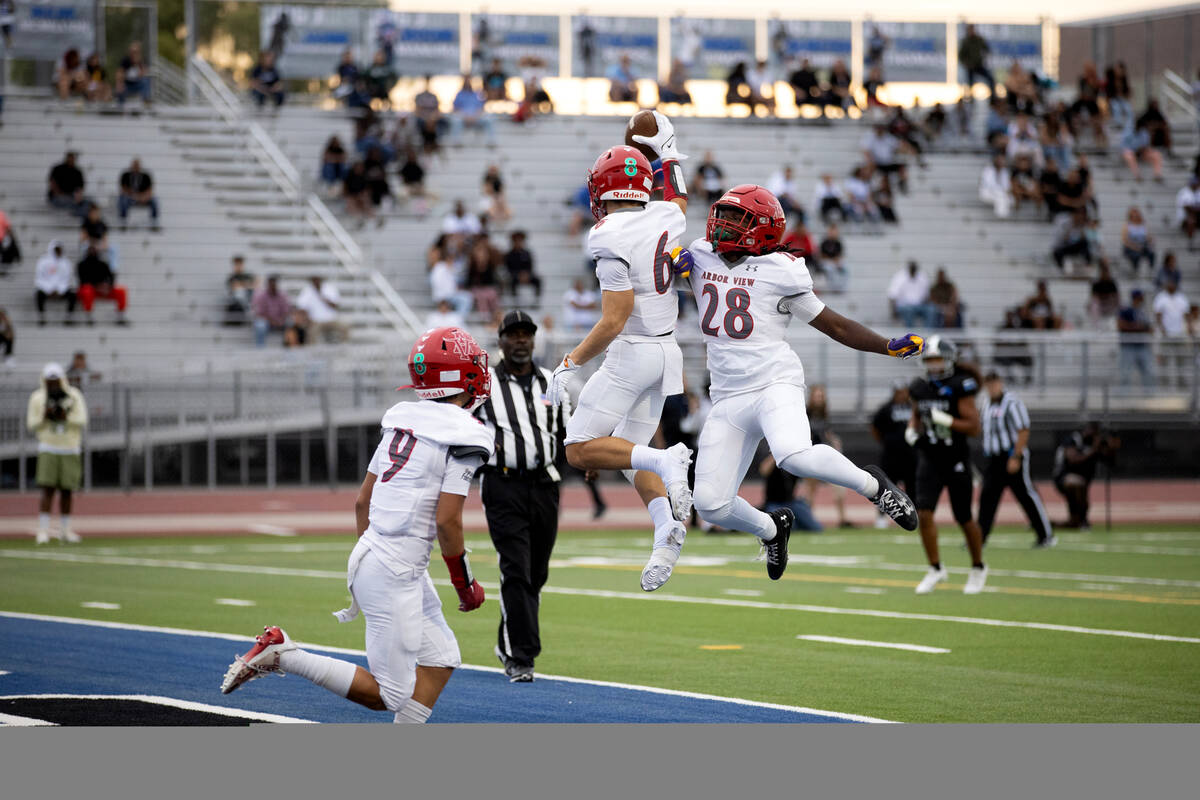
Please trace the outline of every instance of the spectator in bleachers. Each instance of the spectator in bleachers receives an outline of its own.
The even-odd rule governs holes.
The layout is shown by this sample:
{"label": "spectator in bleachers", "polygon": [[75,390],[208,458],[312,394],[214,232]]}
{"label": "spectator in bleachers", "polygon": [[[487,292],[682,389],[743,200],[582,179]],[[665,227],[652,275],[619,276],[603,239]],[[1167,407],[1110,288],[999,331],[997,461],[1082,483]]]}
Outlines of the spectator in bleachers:
{"label": "spectator in bleachers", "polygon": [[1178,286],[1182,286],[1182,273],[1178,265],[1176,255],[1172,251],[1167,251],[1164,255],[1164,259],[1160,268],[1155,278],[1155,289],[1163,289],[1167,283],[1174,283]]}
{"label": "spectator in bleachers", "polygon": [[490,225],[507,222],[512,216],[512,212],[506,198],[503,179],[498,165],[492,163],[486,170],[482,180],[482,193],[479,206],[481,216],[485,217]]}
{"label": "spectator in bleachers", "polygon": [[285,101],[284,80],[275,64],[277,55],[271,50],[264,50],[260,54],[256,65],[251,72],[251,96],[258,108],[262,109],[269,98],[276,108],[280,107]]}
{"label": "spectator in bleachers", "polygon": [[1022,155],[1030,157],[1034,166],[1040,168],[1043,164],[1043,153],[1038,131],[1030,116],[1019,111],[1008,127],[1007,134],[1008,143],[1004,152],[1011,163]]}
{"label": "spectator in bleachers", "polygon": [[149,208],[153,231],[159,231],[159,205],[154,193],[153,180],[150,174],[142,170],[140,160],[136,158],[131,161],[129,169],[120,174],[119,183],[118,209],[122,231],[127,228],[128,211],[136,205]]}
{"label": "spectator in bleachers", "polygon": [[929,290],[930,284],[927,276],[921,271],[916,261],[910,261],[905,268],[895,273],[889,285],[887,293],[893,317],[899,317],[909,329],[919,322],[926,327],[933,327],[935,320],[935,311],[929,303]]}
{"label": "spectator in bleachers", "polygon": [[504,256],[504,264],[509,277],[509,286],[514,295],[518,294],[519,286],[532,286],[536,299],[540,302],[542,287],[542,280],[536,273],[533,256],[527,245],[527,233],[522,230],[515,230],[510,235],[510,249]]}
{"label": "spectator in bleachers", "polygon": [[844,261],[844,247],[837,224],[829,224],[819,247],[819,261],[826,280],[826,291],[835,294],[843,293],[848,290],[849,278],[849,273]]}
{"label": "spectator in bleachers", "polygon": [[973,24],[968,24],[963,38],[959,45],[958,56],[959,64],[966,73],[966,90],[969,94],[978,78],[987,85],[990,95],[995,95],[995,80],[987,65],[987,57],[990,52],[990,47],[986,39],[977,32]]}
{"label": "spectator in bleachers", "polygon": [[[372,207],[378,210],[383,204],[384,197],[390,202],[394,201],[387,176],[386,167],[388,159],[382,148],[377,145],[369,148],[362,162],[367,189]],[[377,224],[381,226],[384,222],[384,217],[378,217]]]}
{"label": "spectator in bleachers", "polygon": [[1130,263],[1131,269],[1135,277],[1139,274],[1142,261],[1149,261],[1149,267],[1148,274],[1153,275],[1156,261],[1153,238],[1149,233],[1144,219],[1138,207],[1134,206],[1129,209],[1121,234],[1122,252],[1124,256]]}
{"label": "spectator in bleachers", "polygon": [[85,98],[90,101],[107,102],[112,101],[112,89],[107,79],[107,72],[98,54],[93,52],[85,62],[82,69],[86,82],[84,93]]}
{"label": "spectator in bleachers", "polygon": [[618,62],[611,65],[607,71],[606,78],[611,82],[608,95],[610,102],[637,102],[638,94],[638,88],[632,66],[632,61],[628,54],[622,54]]}
{"label": "spectator in bleachers", "polygon": [[1052,220],[1060,213],[1066,210],[1060,202],[1059,195],[1063,184],[1058,168],[1058,164],[1054,159],[1049,158],[1040,173],[1038,180],[1038,192],[1047,211],[1047,220]]}
{"label": "spectator in bleachers", "polygon": [[426,325],[427,329],[443,327],[465,327],[466,322],[463,316],[456,312],[448,300],[442,299],[437,304],[434,310],[430,312],[426,319]]}
{"label": "spectator in bleachers", "polygon": [[877,25],[872,25],[870,33],[865,38],[864,44],[866,51],[864,57],[864,64],[868,69],[875,67],[882,69],[884,54],[890,42],[890,38],[883,34]]}
{"label": "spectator in bleachers", "polygon": [[473,303],[472,293],[460,289],[458,272],[453,263],[449,248],[451,237],[447,236],[444,245],[435,245],[430,254],[431,266],[429,276],[432,300],[435,304],[445,300],[453,306],[456,312],[465,317],[471,310]]}
{"label": "spectator in bleachers", "polygon": [[478,218],[474,215],[468,213],[462,200],[456,200],[452,211],[443,218],[442,225],[442,232],[457,237],[461,241],[467,237],[476,236],[482,232],[482,227]]}
{"label": "spectator in bleachers", "polygon": [[470,291],[476,310],[483,314],[492,315],[500,308],[500,280],[498,269],[501,259],[499,252],[491,246],[487,236],[479,236],[473,242],[468,253],[465,286]]}
{"label": "spectator in bleachers", "polygon": [[267,278],[265,286],[260,287],[252,296],[251,307],[256,347],[264,347],[269,331],[283,331],[291,318],[292,306],[286,294],[278,289],[278,276],[272,275]]}
{"label": "spectator in bleachers", "polygon": [[310,322],[305,312],[297,308],[291,308],[282,335],[282,344],[285,349],[292,349],[305,346],[308,342],[308,331]]}
{"label": "spectator in bleachers", "polygon": [[1020,308],[1019,313],[1024,323],[1029,327],[1039,330],[1054,330],[1062,328],[1062,318],[1056,311],[1056,307],[1048,292],[1048,287],[1046,281],[1040,279],[1036,284],[1036,292],[1028,298]]}
{"label": "spectator in bleachers", "polygon": [[1079,256],[1090,266],[1093,260],[1088,234],[1088,218],[1085,209],[1075,208],[1070,213],[1061,215],[1056,223],[1056,233],[1051,256],[1060,270],[1065,270],[1065,260],[1067,256]]}
{"label": "spectator in bleachers", "polygon": [[963,328],[962,306],[956,286],[949,278],[944,268],[939,268],[935,281],[929,290],[929,302],[933,306],[938,327],[947,328]]}
{"label": "spectator in bleachers", "polygon": [[483,76],[483,88],[485,99],[489,101],[500,101],[508,99],[506,84],[508,76],[503,69],[500,59],[493,58],[488,70]]}
{"label": "spectator in bleachers", "polygon": [[72,324],[77,295],[73,288],[73,266],[70,260],[65,256],[62,243],[57,240],[51,240],[46,253],[37,262],[35,273],[35,293],[39,327],[46,324],[45,307],[47,300],[64,301],[68,304],[65,324]]}
{"label": "spectator in bleachers", "polygon": [[1105,70],[1104,91],[1111,120],[1122,129],[1132,117],[1132,106],[1131,101],[1132,93],[1128,78],[1126,66],[1123,61],[1118,61]]}
{"label": "spectator in bleachers", "polygon": [[1083,70],[1078,80],[1078,93],[1076,101],[1070,106],[1067,120],[1072,129],[1072,133],[1077,139],[1082,126],[1082,121],[1085,116],[1091,127],[1093,139],[1098,147],[1107,147],[1107,138],[1104,128],[1104,116],[1098,101],[1103,84],[1096,70],[1095,63],[1086,60],[1083,66]]}
{"label": "spectator in bleachers", "polygon": [[775,111],[774,80],[766,60],[759,59],[755,65],[746,72],[746,83],[750,90],[750,98],[753,110],[762,105],[768,113],[773,115]]}
{"label": "spectator in bleachers", "polygon": [[797,220],[794,226],[786,233],[781,243],[784,249],[792,254],[804,259],[809,269],[815,272],[819,270],[819,259],[816,255],[817,251],[817,244],[802,220]]}
{"label": "spectator in bleachers", "polygon": [[320,340],[336,343],[346,341],[349,337],[349,327],[340,318],[341,297],[335,283],[324,281],[320,275],[311,275],[309,284],[302,289],[293,306],[303,312],[308,319],[306,341],[314,343]]}
{"label": "spectator in bleachers", "polygon": [[725,102],[726,106],[737,105],[745,105],[753,114],[754,108],[751,98],[752,93],[747,80],[747,68],[744,61],[738,61],[726,77],[726,89]]}
{"label": "spectator in bleachers", "polygon": [[1089,190],[1089,181],[1085,179],[1083,170],[1078,166],[1068,171],[1064,180],[1059,187],[1058,196],[1058,204],[1064,212],[1082,211],[1086,220],[1091,194]]}
{"label": "spectator in bleachers", "polygon": [[993,97],[990,104],[985,124],[985,139],[992,152],[1006,152],[1008,143],[1008,131],[1011,120],[1010,110],[1004,100],[998,97]]}
{"label": "spectator in bleachers", "polygon": [[825,224],[843,219],[846,215],[843,206],[843,192],[831,173],[822,173],[814,188],[813,197],[813,208]]}
{"label": "spectator in bleachers", "polygon": [[360,71],[355,61],[352,48],[348,48],[343,51],[335,71],[339,84],[333,89],[333,98],[347,102],[356,89],[356,84],[360,77]]}
{"label": "spectator in bleachers", "polygon": [[[1032,351],[1027,341],[999,338],[995,344],[993,361],[997,368],[1006,374],[1008,382],[1015,383],[1020,379],[1024,384],[1032,383],[1033,367]],[[999,327],[1000,332],[1021,330],[1027,327],[1021,317],[1017,308],[1010,308],[1005,310],[1004,323]]]}
{"label": "spectator in bleachers", "polygon": [[68,48],[56,65],[53,80],[59,99],[66,100],[74,96],[86,96],[87,78],[79,52],[74,48]]}
{"label": "spectator in bleachers", "polygon": [[1010,171],[1010,184],[1014,205],[1014,211],[1019,211],[1022,202],[1027,200],[1033,202],[1035,206],[1040,206],[1042,201],[1040,190],[1039,176],[1032,159],[1028,153],[1020,153],[1013,161]]}
{"label": "spectator in bleachers", "polygon": [[894,200],[889,177],[885,172],[872,184],[871,199],[883,222],[896,225],[899,221],[894,208]]}
{"label": "spectator in bleachers", "polygon": [[4,349],[4,354],[5,365],[11,365],[14,359],[13,352],[15,341],[15,328],[5,309],[0,307],[0,347]]}
{"label": "spectator in bleachers", "polygon": [[335,195],[342,184],[348,171],[347,154],[343,145],[337,135],[332,135],[327,141],[321,155],[320,168],[321,179],[326,195]]}
{"label": "spectator in bleachers", "polygon": [[226,298],[223,325],[246,325],[250,320],[251,305],[257,284],[256,276],[245,271],[244,257],[236,254],[232,259],[232,271],[226,279]]}
{"label": "spectator in bleachers", "polygon": [[372,202],[367,179],[366,166],[361,160],[351,166],[344,179],[342,192],[347,212],[359,220],[358,229],[365,226],[366,220],[374,218],[375,210]]}
{"label": "spectator in bleachers", "polygon": [[1005,162],[1005,156],[1001,153],[995,153],[993,157],[992,163],[984,167],[980,177],[979,188],[979,196],[982,201],[992,206],[997,217],[1006,218],[1011,214],[1014,203],[1013,191],[1010,173]]}
{"label": "spectator in bleachers", "polygon": [[1119,345],[1119,360],[1120,384],[1125,387],[1129,384],[1132,372],[1136,370],[1140,373],[1142,384],[1146,390],[1152,390],[1155,382],[1151,344],[1147,339],[1154,329],[1153,322],[1145,308],[1144,295],[1142,290],[1134,288],[1130,295],[1130,304],[1119,311],[1117,321]]}
{"label": "spectator in bleachers", "polygon": [[410,145],[405,147],[403,160],[399,168],[399,174],[409,200],[414,203],[414,212],[422,219],[428,211],[428,202],[424,182],[426,173],[414,147]]}
{"label": "spectator in bleachers", "polygon": [[414,115],[417,126],[417,131],[426,154],[435,153],[439,148],[439,139],[443,122],[439,101],[436,95],[431,91],[432,75],[426,75],[424,89],[414,97]]}
{"label": "spectator in bleachers", "polygon": [[130,44],[126,55],[121,61],[117,72],[116,95],[118,102],[123,105],[128,97],[132,95],[137,95],[141,97],[144,104],[149,105],[151,101],[151,85],[149,71],[143,59],[141,43],[135,41]]}
{"label": "spectator in bleachers", "polygon": [[84,253],[89,248],[94,248],[107,263],[115,270],[117,265],[116,249],[111,244],[107,237],[108,229],[107,223],[103,220],[99,206],[93,203],[89,205],[87,213],[80,226],[80,253]]}
{"label": "spectator in bleachers", "polygon": [[6,274],[10,265],[21,262],[22,256],[15,232],[5,212],[0,211],[0,275]]}
{"label": "spectator in bleachers", "polygon": [[1088,307],[1088,314],[1094,325],[1099,325],[1115,316],[1119,308],[1120,300],[1118,284],[1112,276],[1108,260],[1101,258],[1099,262],[1097,279],[1091,284]]}
{"label": "spectator in bleachers", "polygon": [[1037,87],[1032,75],[1020,65],[1019,61],[1015,59],[1011,62],[1005,83],[1007,104],[1013,112],[1033,113],[1038,104],[1038,96]]}
{"label": "spectator in bleachers", "polygon": [[95,246],[89,246],[83,258],[77,266],[78,292],[79,301],[87,315],[86,320],[88,325],[94,325],[92,313],[93,305],[98,298],[115,301],[117,311],[117,325],[128,325],[125,315],[127,300],[127,288],[116,283],[116,275]]}
{"label": "spectator in bleachers", "polygon": [[692,98],[686,86],[688,78],[687,68],[680,59],[676,58],[672,62],[666,81],[659,84],[659,103],[673,103],[687,105],[693,103]]}
{"label": "spectator in bleachers", "polygon": [[493,148],[496,144],[496,137],[494,123],[491,117],[485,113],[485,96],[475,88],[473,79],[469,74],[463,76],[463,83],[453,102],[453,110],[450,116],[451,126],[451,144],[456,145],[461,144],[463,128],[482,131],[488,146]]}
{"label": "spectator in bleachers", "polygon": [[1174,282],[1168,282],[1155,297],[1153,304],[1156,326],[1163,338],[1160,347],[1160,359],[1164,366],[1164,382],[1169,387],[1171,383],[1171,373],[1174,373],[1178,387],[1183,388],[1191,371],[1189,362],[1191,358],[1191,344],[1188,339],[1189,325],[1190,303]]}
{"label": "spectator in bleachers", "polygon": [[1200,175],[1193,174],[1190,178],[1188,184],[1178,191],[1176,197],[1176,205],[1175,224],[1182,229],[1187,238],[1189,251],[1193,250],[1193,237],[1200,224]]}
{"label": "spectator in bleachers", "polygon": [[852,77],[843,59],[837,59],[831,68],[825,100],[826,107],[832,106],[840,108],[844,113],[851,107],[858,108],[851,94]]}
{"label": "spectator in bleachers", "polygon": [[90,368],[85,351],[77,351],[73,353],[71,362],[65,373],[67,383],[81,391],[86,391],[92,384],[100,382],[103,377],[101,373]]}
{"label": "spectator in bleachers", "polygon": [[[919,166],[923,169],[927,167],[923,157],[924,146],[921,140],[922,132],[905,111],[903,107],[896,105],[892,109],[887,122],[888,132],[901,141],[916,156]],[[915,98],[914,103],[914,110],[918,108],[919,98]]]}
{"label": "spectator in bleachers", "polygon": [[881,67],[876,66],[870,69],[863,83],[863,88],[866,95],[866,107],[868,110],[879,108],[888,108],[887,104],[878,99],[878,92],[885,84]]}
{"label": "spectator in bleachers", "polygon": [[588,331],[600,317],[600,304],[598,296],[594,290],[586,285],[583,277],[576,277],[572,283],[572,287],[564,293],[563,322],[566,329],[571,332]]}
{"label": "spectator in bleachers", "polygon": [[69,150],[64,157],[64,161],[51,168],[48,178],[47,201],[55,207],[69,210],[81,217],[85,215],[89,202],[84,195],[85,179],[82,172],[76,165],[77,153]]}
{"label": "spectator in bleachers", "polygon": [[1150,133],[1151,146],[1158,150],[1165,152],[1168,156],[1172,155],[1171,149],[1172,145],[1169,123],[1163,114],[1156,99],[1150,98],[1147,102],[1147,109],[1136,119],[1136,124],[1146,129]]}
{"label": "spectator in bleachers", "polygon": [[905,164],[897,156],[901,149],[910,148],[890,133],[884,124],[875,124],[872,132],[865,135],[861,141],[860,148],[866,158],[880,172],[890,175],[894,173],[898,177],[900,191],[907,195],[907,172]]}
{"label": "spectator in bleachers", "polygon": [[390,94],[398,79],[398,74],[382,50],[377,50],[374,54],[372,63],[363,73],[368,93],[373,100],[378,100],[385,106],[390,106]]}
{"label": "spectator in bleachers", "polygon": [[1135,180],[1139,183],[1143,180],[1139,166],[1139,162],[1147,163],[1152,167],[1154,180],[1161,183],[1164,179],[1162,171],[1163,165],[1163,156],[1153,145],[1150,131],[1140,118],[1136,123],[1126,128],[1121,137],[1121,156]]}
{"label": "spectator in bleachers", "polygon": [[716,164],[712,151],[706,151],[702,160],[697,169],[696,182],[699,186],[706,204],[711,205],[724,194],[724,171]]}
{"label": "spectator in bleachers", "polygon": [[1043,163],[1052,160],[1059,164],[1070,164],[1074,140],[1060,113],[1056,110],[1052,110],[1044,114],[1038,126],[1038,141],[1041,151]]}
{"label": "spectator in bleachers", "polygon": [[796,107],[801,110],[806,106],[813,106],[819,109],[823,115],[827,99],[816,72],[808,58],[804,58],[799,67],[789,75],[789,84],[794,91]]}
{"label": "spectator in bleachers", "polygon": [[586,184],[579,186],[567,200],[566,205],[572,210],[567,227],[567,236],[576,237],[583,230],[591,227],[595,220],[591,212],[591,202],[588,188]]}
{"label": "spectator in bleachers", "polygon": [[870,167],[860,166],[854,169],[851,175],[843,184],[845,192],[845,201],[843,208],[849,218],[856,222],[865,222],[874,223],[879,221],[880,214],[872,199],[872,191],[869,179]]}
{"label": "spectator in bleachers", "polygon": [[[942,104],[939,102],[934,104],[924,117],[921,123],[921,128],[931,147],[937,146],[941,142],[943,135],[946,131],[949,118]],[[914,114],[917,106],[914,103]]]}
{"label": "spectator in bleachers", "polygon": [[538,56],[526,55],[519,59],[518,64],[524,86],[524,95],[514,120],[523,122],[535,114],[553,113],[553,102],[544,88],[542,83],[547,67],[545,60]]}
{"label": "spectator in bleachers", "polygon": [[786,216],[796,215],[803,221],[806,217],[800,198],[800,190],[791,165],[786,165],[771,175],[766,184],[766,188],[779,200]]}

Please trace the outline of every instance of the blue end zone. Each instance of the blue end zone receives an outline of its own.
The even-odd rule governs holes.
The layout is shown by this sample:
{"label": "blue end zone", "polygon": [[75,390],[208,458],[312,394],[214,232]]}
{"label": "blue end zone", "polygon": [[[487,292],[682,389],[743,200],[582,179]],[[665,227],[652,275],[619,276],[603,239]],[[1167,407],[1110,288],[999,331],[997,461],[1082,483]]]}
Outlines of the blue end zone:
{"label": "blue end zone", "polygon": [[[115,629],[81,624],[0,616],[0,669],[12,674],[0,675],[0,695],[33,694],[147,694],[332,723],[391,722],[391,713],[373,712],[336,696],[300,678],[267,676],[224,696],[218,688],[225,670],[234,657],[250,647],[251,637],[240,643],[209,636]],[[503,674],[466,668],[456,671],[440,698],[430,721],[442,723],[773,723],[846,722],[842,717],[592,684],[540,678],[531,684],[510,684]],[[331,655],[366,666],[365,657],[333,653]]]}

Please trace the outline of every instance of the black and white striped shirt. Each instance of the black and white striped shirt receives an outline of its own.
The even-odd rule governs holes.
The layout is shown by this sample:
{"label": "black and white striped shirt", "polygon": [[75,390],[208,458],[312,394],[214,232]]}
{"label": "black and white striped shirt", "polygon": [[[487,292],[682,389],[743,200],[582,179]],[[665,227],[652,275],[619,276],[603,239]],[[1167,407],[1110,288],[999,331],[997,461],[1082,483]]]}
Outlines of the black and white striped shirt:
{"label": "black and white striped shirt", "polygon": [[565,435],[565,421],[571,414],[570,401],[567,397],[559,409],[553,409],[544,397],[551,378],[551,371],[534,364],[532,374],[522,377],[511,375],[503,360],[490,368],[492,383],[489,399],[474,414],[495,433],[495,450],[487,466],[535,472],[543,468],[552,480],[561,480],[555,464]]}
{"label": "black and white striped shirt", "polygon": [[990,401],[982,416],[983,429],[982,433],[984,452],[986,456],[1000,456],[1017,455],[1012,452],[1016,445],[1019,431],[1030,428],[1030,420],[1026,405],[1014,394],[1007,392],[997,401]]}

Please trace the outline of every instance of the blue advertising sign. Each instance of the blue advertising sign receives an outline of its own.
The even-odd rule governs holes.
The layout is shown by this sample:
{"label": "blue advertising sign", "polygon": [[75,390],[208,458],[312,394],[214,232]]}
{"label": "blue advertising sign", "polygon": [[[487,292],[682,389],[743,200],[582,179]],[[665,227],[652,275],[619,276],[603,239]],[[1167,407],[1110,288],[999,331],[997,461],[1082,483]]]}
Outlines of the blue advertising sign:
{"label": "blue advertising sign", "polygon": [[790,69],[798,67],[804,59],[808,59],[813,67],[827,69],[839,60],[845,62],[848,70],[851,57],[852,41],[852,25],[850,21],[808,21],[775,19],[770,21],[768,31],[771,60],[775,66]]}
{"label": "blue advertising sign", "polygon": [[572,75],[576,77],[603,77],[610,68],[620,62],[622,56],[629,56],[632,71],[637,78],[657,78],[658,40],[658,19],[641,17],[617,17],[575,16],[572,21],[574,44]]}
{"label": "blue advertising sign", "polygon": [[493,60],[498,58],[507,73],[512,74],[518,71],[518,62],[522,57],[533,56],[545,62],[544,73],[557,77],[560,71],[559,17],[544,15],[473,14],[471,21],[472,38],[471,51],[473,70],[477,73],[485,72]]}
{"label": "blue advertising sign", "polygon": [[[1026,71],[1041,73],[1042,67],[1042,25],[1009,25],[975,24],[975,31],[986,40],[989,46],[987,65],[998,82],[1003,82],[1013,61],[1017,60]],[[958,28],[958,38],[960,46],[966,35],[966,24],[960,24]]]}
{"label": "blue advertising sign", "polygon": [[370,12],[367,21],[366,45],[372,50],[382,49],[400,76],[454,74],[460,71],[459,16],[452,13],[412,13],[378,9]]}
{"label": "blue advertising sign", "polygon": [[91,0],[34,0],[30,2],[18,2],[10,40],[7,46],[7,54],[14,58],[41,60],[60,60],[68,49],[78,50],[81,61],[96,51],[95,1]]}
{"label": "blue advertising sign", "polygon": [[881,65],[885,81],[932,82],[945,82],[947,73],[946,24],[939,23],[874,22],[863,22],[863,76],[868,77],[872,67]]}
{"label": "blue advertising sign", "polygon": [[270,5],[261,6],[260,40],[262,49],[271,49],[277,53],[277,63],[281,74],[286,78],[324,78],[335,72],[343,51],[351,48],[358,63],[369,62],[371,54],[362,52],[362,16],[359,9],[294,5]]}
{"label": "blue advertising sign", "polygon": [[756,65],[755,26],[754,20],[675,18],[671,21],[672,58],[682,61],[691,78],[710,79],[725,79],[736,64],[742,61],[748,69]]}

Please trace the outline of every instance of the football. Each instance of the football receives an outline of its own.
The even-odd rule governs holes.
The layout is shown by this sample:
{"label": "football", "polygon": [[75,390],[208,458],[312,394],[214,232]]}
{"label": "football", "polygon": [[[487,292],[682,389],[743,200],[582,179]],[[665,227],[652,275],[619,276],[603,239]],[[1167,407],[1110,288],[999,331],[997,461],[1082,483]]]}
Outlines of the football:
{"label": "football", "polygon": [[636,135],[652,137],[658,133],[658,126],[652,111],[644,110],[638,112],[630,118],[625,134],[625,144],[636,148],[651,162],[655,161],[658,157],[653,149],[634,141],[632,137]]}

